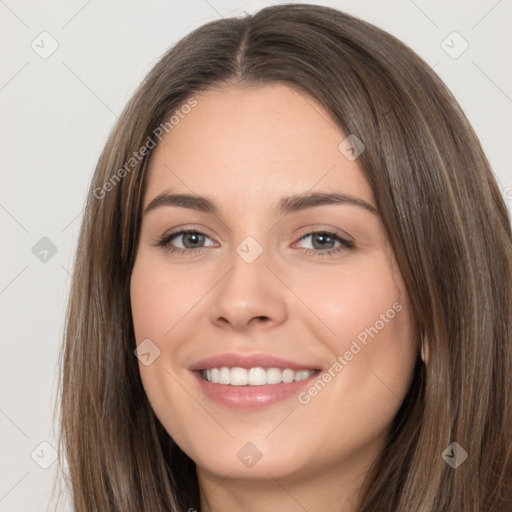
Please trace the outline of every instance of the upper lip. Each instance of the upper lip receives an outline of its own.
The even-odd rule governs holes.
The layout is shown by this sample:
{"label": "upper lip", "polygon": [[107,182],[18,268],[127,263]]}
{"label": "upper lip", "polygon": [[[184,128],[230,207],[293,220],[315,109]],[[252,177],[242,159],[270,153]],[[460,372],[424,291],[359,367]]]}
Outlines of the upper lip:
{"label": "upper lip", "polygon": [[308,364],[287,360],[267,354],[246,354],[224,353],[208,357],[194,363],[189,366],[189,370],[202,370],[211,368],[230,367],[228,368],[237,367],[249,369],[257,367],[302,370],[308,370],[319,368],[313,364]]}

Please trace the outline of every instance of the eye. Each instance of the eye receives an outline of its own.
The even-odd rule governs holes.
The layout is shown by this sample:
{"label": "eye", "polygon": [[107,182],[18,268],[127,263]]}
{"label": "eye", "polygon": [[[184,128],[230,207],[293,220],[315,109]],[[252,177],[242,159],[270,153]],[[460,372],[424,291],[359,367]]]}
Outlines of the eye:
{"label": "eye", "polygon": [[176,252],[180,254],[189,253],[194,253],[200,251],[203,247],[215,245],[213,243],[205,245],[206,240],[214,241],[211,238],[204,234],[195,230],[184,230],[166,235],[159,240],[156,245],[162,248],[168,252]]}
{"label": "eye", "polygon": [[304,253],[308,255],[331,255],[347,249],[351,249],[354,248],[354,244],[338,235],[337,233],[328,231],[318,231],[309,233],[301,238],[298,243],[309,239],[313,248],[305,248]]}

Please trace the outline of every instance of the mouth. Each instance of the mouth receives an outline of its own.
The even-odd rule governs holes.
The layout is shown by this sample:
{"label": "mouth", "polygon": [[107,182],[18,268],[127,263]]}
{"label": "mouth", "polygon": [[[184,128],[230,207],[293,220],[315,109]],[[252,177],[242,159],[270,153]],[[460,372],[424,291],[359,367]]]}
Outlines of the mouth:
{"label": "mouth", "polygon": [[276,403],[298,398],[299,393],[315,379],[321,373],[320,365],[290,360],[268,354],[254,353],[227,353],[217,354],[192,363],[188,367],[195,378],[199,392],[207,400],[231,409],[260,410]]}
{"label": "mouth", "polygon": [[295,382],[301,382],[307,380],[320,371],[316,369],[302,370],[296,370],[292,368],[262,367],[242,368],[244,367],[215,367],[199,370],[202,379],[210,383],[232,386],[245,386],[252,387],[270,385],[289,384]]}
{"label": "mouth", "polygon": [[199,388],[198,390],[207,400],[228,408],[248,411],[253,410],[261,410],[279,402],[285,403],[290,400],[297,399],[300,392],[317,378],[321,371],[318,367],[278,358],[264,354],[220,354],[197,362],[188,368],[194,376]]}

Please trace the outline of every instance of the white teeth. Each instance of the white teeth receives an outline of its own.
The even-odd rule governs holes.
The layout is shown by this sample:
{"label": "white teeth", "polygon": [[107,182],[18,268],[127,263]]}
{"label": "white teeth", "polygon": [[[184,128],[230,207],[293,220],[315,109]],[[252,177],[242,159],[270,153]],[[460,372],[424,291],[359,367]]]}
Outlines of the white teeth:
{"label": "white teeth", "polygon": [[276,368],[270,368],[266,370],[267,384],[278,384],[282,382],[282,372],[280,369]]}
{"label": "white teeth", "polygon": [[259,386],[267,384],[291,383],[305,380],[315,373],[315,370],[304,370],[282,369],[273,367],[269,368],[256,367],[248,369],[237,367],[230,368],[225,367],[207,369],[202,371],[202,375],[204,379],[212,383],[237,386]]}
{"label": "white teeth", "polygon": [[230,384],[240,386],[249,384],[248,383],[248,373],[246,369],[236,367],[231,369],[230,376]]}
{"label": "white teeth", "polygon": [[248,384],[254,386],[267,384],[267,377],[265,369],[260,367],[252,368],[248,371]]}
{"label": "white teeth", "polygon": [[295,374],[296,372],[294,370],[290,369],[284,369],[282,373],[282,382],[287,383],[293,382],[294,380]]}
{"label": "white teeth", "polygon": [[219,384],[230,384],[231,380],[231,374],[230,369],[226,367],[221,367],[223,368],[220,368],[219,380]]}
{"label": "white teeth", "polygon": [[294,379],[296,381],[301,381],[307,379],[311,374],[309,370],[303,370],[295,372]]}

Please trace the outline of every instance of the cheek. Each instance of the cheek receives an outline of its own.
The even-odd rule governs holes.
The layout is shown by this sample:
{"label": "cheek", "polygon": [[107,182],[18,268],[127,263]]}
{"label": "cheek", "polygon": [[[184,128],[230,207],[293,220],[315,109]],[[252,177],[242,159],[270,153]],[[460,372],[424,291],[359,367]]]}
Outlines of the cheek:
{"label": "cheek", "polygon": [[181,378],[178,370],[181,346],[179,340],[184,337],[181,330],[186,322],[181,322],[186,318],[189,322],[195,311],[190,311],[192,305],[197,302],[199,290],[197,286],[186,286],[178,280],[175,273],[171,273],[161,263],[141,252],[138,256],[132,272],[130,285],[131,305],[136,344],[146,343],[147,339],[151,340],[150,350],[151,360],[150,364],[139,363],[139,369],[143,387],[153,410],[166,429],[181,438],[186,437],[183,421],[174,411],[186,411],[190,406],[188,396],[176,382]]}
{"label": "cheek", "polygon": [[198,285],[192,281],[189,283],[180,281],[179,273],[172,272],[153,258],[151,259],[142,254],[137,260],[132,273],[130,289],[132,313],[135,333],[137,344],[146,338],[154,339],[156,344],[161,340],[170,340],[171,332],[185,315],[193,315],[193,311],[188,312],[200,297]]}
{"label": "cheek", "polygon": [[151,363],[146,365],[142,359],[139,364],[140,373],[147,396],[158,415],[161,404],[172,403],[179,403],[181,396],[171,384],[176,376],[176,370],[179,368],[182,348],[187,338],[182,331],[199,312],[199,308],[192,307],[200,299],[199,286],[187,285],[176,274],[168,271],[164,265],[142,253],[137,260],[132,273],[130,287],[132,315],[136,344],[148,348],[151,355]]}
{"label": "cheek", "polygon": [[394,331],[393,337],[403,330],[404,338],[408,338],[407,320],[403,317],[408,317],[408,299],[404,284],[399,275],[392,274],[392,268],[385,257],[373,257],[365,259],[361,258],[357,264],[334,270],[333,267],[326,267],[312,274],[305,275],[301,282],[297,284],[297,290],[302,290],[301,295],[312,313],[311,318],[315,317],[319,326],[317,334],[322,333],[321,338],[331,349],[334,353],[339,354],[349,349],[352,340],[358,339],[363,343],[376,331],[390,333]]}
{"label": "cheek", "polygon": [[[316,336],[331,353],[330,367],[332,376],[332,393],[330,397],[335,401],[342,397],[351,397],[349,414],[364,421],[357,427],[366,428],[364,423],[371,416],[374,426],[390,419],[400,402],[406,396],[417,356],[417,349],[409,299],[400,275],[393,271],[392,265],[384,258],[373,258],[372,265],[364,262],[345,271],[341,270],[334,275],[332,268],[301,284],[302,289],[307,291],[307,302],[317,318]],[[306,402],[310,397],[304,396]]]}

